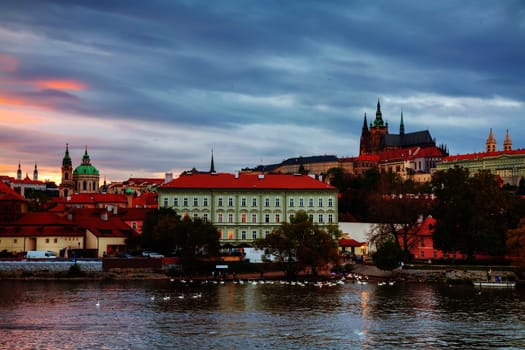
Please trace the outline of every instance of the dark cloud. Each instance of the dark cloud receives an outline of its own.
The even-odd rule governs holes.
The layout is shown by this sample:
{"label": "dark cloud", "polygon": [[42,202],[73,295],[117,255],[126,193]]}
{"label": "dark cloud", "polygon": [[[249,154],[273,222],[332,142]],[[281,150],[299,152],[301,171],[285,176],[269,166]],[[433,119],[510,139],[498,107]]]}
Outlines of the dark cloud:
{"label": "dark cloud", "polygon": [[[377,97],[384,98],[384,116],[397,128],[400,112],[404,110],[407,127],[429,129],[439,142],[453,145],[453,152],[481,150],[489,127],[511,127],[516,140],[525,133],[513,120],[524,112],[525,87],[520,77],[525,76],[525,10],[522,1],[413,1],[236,1],[199,2],[185,1],[19,1],[0,4],[0,34],[4,38],[0,53],[14,57],[20,62],[15,72],[0,72],[0,95],[15,96],[39,106],[51,106],[71,120],[71,126],[83,125],[89,119],[108,124],[108,130],[120,130],[118,141],[103,135],[102,129],[95,134],[101,165],[126,169],[139,166],[145,171],[163,171],[170,162],[175,169],[207,165],[211,146],[223,150],[225,165],[231,170],[260,162],[272,163],[293,156],[315,152],[356,155],[364,111],[373,118]],[[2,83],[2,79],[27,82],[45,78],[74,79],[87,85],[86,90],[34,89]],[[78,132],[91,132],[87,125],[74,131],[64,128],[59,134],[73,133],[72,138],[88,144],[91,138]],[[142,160],[125,155],[116,162],[111,157],[126,151],[133,155],[142,154]],[[152,140],[137,147],[142,137]],[[461,137],[468,131],[476,135],[469,138]]]}

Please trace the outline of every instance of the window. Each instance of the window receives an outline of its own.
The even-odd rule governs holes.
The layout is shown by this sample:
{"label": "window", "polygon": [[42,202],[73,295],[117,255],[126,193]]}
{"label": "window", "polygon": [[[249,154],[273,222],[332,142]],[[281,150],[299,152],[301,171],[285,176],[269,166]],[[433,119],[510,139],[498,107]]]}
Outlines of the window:
{"label": "window", "polygon": [[244,207],[246,206],[246,198],[244,197],[242,198],[241,199],[241,206]]}
{"label": "window", "polygon": [[229,223],[233,223],[233,215],[234,214],[230,213],[228,215],[228,221]]}
{"label": "window", "polygon": [[313,198],[309,198],[309,202],[308,206],[311,207],[315,206],[314,205],[314,201]]}
{"label": "window", "polygon": [[186,207],[188,206],[188,199],[189,198],[185,197],[183,199],[183,206]]}
{"label": "window", "polygon": [[205,213],[203,215],[203,220],[204,222],[208,222],[208,215],[209,214]]}
{"label": "window", "polygon": [[233,207],[233,199],[234,198],[230,197],[228,199],[228,205],[229,207]]}
{"label": "window", "polygon": [[304,200],[305,199],[301,198],[299,200],[299,207],[303,207],[304,205]]}
{"label": "window", "polygon": [[241,231],[241,238],[242,240],[246,240],[246,231],[242,230],[244,231]]}
{"label": "window", "polygon": [[421,237],[420,240],[420,245],[421,247],[425,247],[425,241],[423,237]]}
{"label": "window", "polygon": [[251,221],[253,223],[257,223],[257,214],[252,214]]}
{"label": "window", "polygon": [[223,217],[222,213],[218,213],[218,215],[217,219],[218,223],[222,223],[223,221]]}
{"label": "window", "polygon": [[265,230],[264,232],[265,238],[270,234],[270,231],[269,230]]}
{"label": "window", "polygon": [[255,239],[253,240],[257,239],[257,231],[253,230],[255,231],[252,231],[252,239]]}
{"label": "window", "polygon": [[291,222],[293,221],[295,216],[293,215],[295,214],[290,214],[289,219],[290,223]]}
{"label": "window", "polygon": [[173,200],[173,205],[174,207],[178,207],[179,203],[178,202],[178,197],[174,197]]}
{"label": "window", "polygon": [[203,206],[206,207],[208,206],[208,199],[209,198],[205,197],[203,199]]}
{"label": "window", "polygon": [[320,198],[318,199],[319,207],[321,207],[323,206],[323,198]]}
{"label": "window", "polygon": [[168,199],[166,196],[163,201],[163,203],[164,207],[168,207]]}
{"label": "window", "polygon": [[333,207],[333,198],[328,198],[328,207]]}
{"label": "window", "polygon": [[228,239],[231,240],[233,239],[233,230],[229,230],[228,233]]}
{"label": "window", "polygon": [[275,198],[275,205],[276,207],[280,207],[280,198]]}
{"label": "window", "polygon": [[252,199],[252,207],[256,207],[257,205],[257,199],[258,198],[254,197]]}
{"label": "window", "polygon": [[194,213],[193,218],[193,220],[197,220],[198,218],[198,213]]}
{"label": "window", "polygon": [[242,223],[246,223],[246,213],[242,213],[241,216],[241,221]]}
{"label": "window", "polygon": [[193,199],[193,206],[198,206],[198,199],[199,198],[195,197]]}
{"label": "window", "polygon": [[319,217],[319,223],[323,223],[323,214],[319,214],[318,219]]}
{"label": "window", "polygon": [[270,221],[270,215],[269,214],[265,214],[265,223],[269,223]]}
{"label": "window", "polygon": [[19,242],[17,241],[19,240],[15,239],[13,241],[15,244]]}
{"label": "window", "polygon": [[290,207],[294,207],[294,198],[289,198],[289,205]]}
{"label": "window", "polygon": [[267,196],[265,199],[265,207],[269,207],[270,205],[270,200]]}
{"label": "window", "polygon": [[220,197],[218,199],[218,206],[221,207],[223,206],[223,199],[224,198]]}
{"label": "window", "polygon": [[333,223],[333,214],[328,214],[328,221],[329,223]]}
{"label": "window", "polygon": [[309,214],[309,219],[312,223],[314,219],[314,215],[313,214]]}
{"label": "window", "polygon": [[47,243],[49,243],[50,239],[49,241],[49,238],[46,238],[45,241]]}
{"label": "window", "polygon": [[137,223],[136,222],[132,222],[132,226],[131,224],[132,229],[134,229],[134,231],[137,227]]}
{"label": "window", "polygon": [[280,214],[275,214],[275,223],[280,223]]}

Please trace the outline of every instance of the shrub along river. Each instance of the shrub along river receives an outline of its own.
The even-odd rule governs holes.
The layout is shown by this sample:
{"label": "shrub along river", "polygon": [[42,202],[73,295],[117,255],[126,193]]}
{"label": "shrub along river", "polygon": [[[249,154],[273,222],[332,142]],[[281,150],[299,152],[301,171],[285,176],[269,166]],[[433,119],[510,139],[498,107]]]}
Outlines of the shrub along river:
{"label": "shrub along river", "polygon": [[379,349],[447,349],[490,348],[521,349],[525,348],[525,290],[521,288],[499,289],[481,289],[468,286],[456,286],[407,283],[379,286],[375,283],[361,284],[349,282],[320,287],[311,284],[253,283],[236,284],[229,282],[222,284],[160,280],[147,281],[0,281],[0,348],[5,349]]}

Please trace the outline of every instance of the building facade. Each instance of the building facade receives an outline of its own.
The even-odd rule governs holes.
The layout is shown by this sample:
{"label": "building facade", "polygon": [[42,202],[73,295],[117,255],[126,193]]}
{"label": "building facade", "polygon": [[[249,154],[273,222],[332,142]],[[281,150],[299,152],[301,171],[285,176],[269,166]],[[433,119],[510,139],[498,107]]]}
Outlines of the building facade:
{"label": "building facade", "polygon": [[338,223],[337,190],[333,187],[306,175],[261,174],[191,173],[187,173],[158,188],[158,207],[173,208],[180,216],[188,216],[193,219],[199,218],[212,223],[219,229],[221,242],[242,243],[264,237],[284,222],[288,222],[300,210],[305,211],[314,223],[323,226]]}
{"label": "building facade", "polygon": [[512,150],[512,142],[508,130],[507,131],[503,146],[503,150],[497,150],[497,144],[491,128],[485,146],[485,152],[447,156],[441,162],[437,164],[437,170],[446,170],[450,168],[459,167],[466,168],[471,176],[482,170],[486,170],[501,178],[503,183],[515,186],[519,185],[520,179],[525,177],[525,149]]}

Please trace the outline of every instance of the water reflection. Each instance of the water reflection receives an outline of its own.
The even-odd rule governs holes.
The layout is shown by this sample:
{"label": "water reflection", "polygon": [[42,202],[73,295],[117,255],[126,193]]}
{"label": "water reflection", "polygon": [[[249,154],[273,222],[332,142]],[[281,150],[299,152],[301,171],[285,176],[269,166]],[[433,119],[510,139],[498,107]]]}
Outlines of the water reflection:
{"label": "water reflection", "polygon": [[471,287],[457,287],[405,284],[386,286],[348,284],[327,288],[308,286],[274,285],[237,285],[230,283],[219,285],[182,284],[165,281],[121,282],[26,282],[0,281],[1,348],[140,349],[168,349],[183,347],[194,349],[215,348],[244,349],[261,348],[298,349],[312,348],[319,349],[417,349],[492,347],[519,348],[525,344],[525,298],[523,289],[479,292]]}

